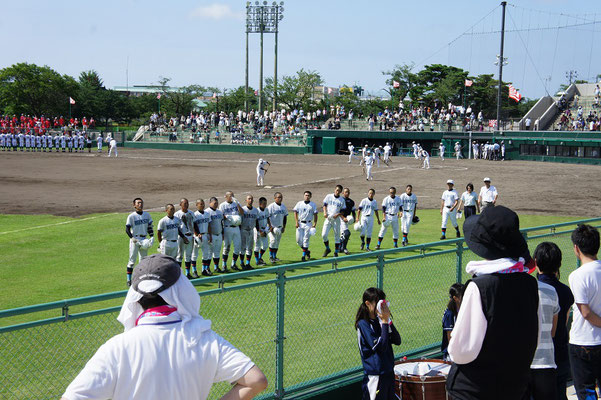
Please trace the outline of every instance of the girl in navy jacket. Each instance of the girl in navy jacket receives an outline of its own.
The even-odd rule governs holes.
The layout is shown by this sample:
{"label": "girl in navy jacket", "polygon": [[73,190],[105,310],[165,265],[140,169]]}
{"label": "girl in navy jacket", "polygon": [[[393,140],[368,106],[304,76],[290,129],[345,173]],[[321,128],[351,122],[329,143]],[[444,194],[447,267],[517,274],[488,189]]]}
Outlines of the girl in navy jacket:
{"label": "girl in navy jacket", "polygon": [[380,288],[367,288],[363,295],[363,301],[357,312],[355,326],[357,330],[359,348],[364,371],[364,377],[362,385],[363,400],[395,400],[394,385],[394,356],[392,344],[401,345],[401,338],[390,317],[390,312],[387,301],[382,303],[379,311],[377,307],[379,301],[386,298],[385,294]]}

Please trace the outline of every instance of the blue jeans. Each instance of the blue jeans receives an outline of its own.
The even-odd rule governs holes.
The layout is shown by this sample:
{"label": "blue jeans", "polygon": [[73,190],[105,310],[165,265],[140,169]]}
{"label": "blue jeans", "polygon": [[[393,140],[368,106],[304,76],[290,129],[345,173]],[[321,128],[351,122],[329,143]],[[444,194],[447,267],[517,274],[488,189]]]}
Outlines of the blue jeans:
{"label": "blue jeans", "polygon": [[601,345],[595,346],[584,346],[569,344],[569,353],[573,380],[575,389],[579,400],[598,400],[597,394],[595,389],[597,380],[601,385]]}

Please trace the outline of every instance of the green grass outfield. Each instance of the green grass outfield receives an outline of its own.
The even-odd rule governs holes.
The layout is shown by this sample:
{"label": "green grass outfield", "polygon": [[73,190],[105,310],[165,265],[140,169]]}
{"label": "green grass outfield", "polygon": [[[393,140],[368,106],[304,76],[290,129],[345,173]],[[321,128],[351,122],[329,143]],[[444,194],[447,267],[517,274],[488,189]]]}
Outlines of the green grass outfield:
{"label": "green grass outfield", "polygon": [[[62,217],[47,215],[0,215],[0,281],[8,283],[11,288],[27,288],[27,290],[0,290],[0,309],[6,309],[126,289],[125,282],[125,269],[128,257],[128,239],[125,233],[126,212],[125,213],[98,214],[77,218]],[[422,222],[411,227],[410,244],[416,244],[438,241],[440,236],[440,216],[438,210],[417,210]],[[295,241],[294,222],[291,214],[278,254],[281,265],[300,261],[301,252]],[[521,228],[569,221],[577,219],[572,217],[522,215]],[[320,258],[324,248],[320,236],[323,219],[318,220],[318,234],[311,239],[312,258]],[[360,239],[354,230],[348,247],[351,253],[359,252]],[[393,247],[390,229],[382,245],[384,249]],[[151,212],[155,227],[165,213]],[[448,237],[453,238],[455,233],[449,222]],[[374,241],[380,226],[374,225]],[[148,254],[157,252],[157,242]]]}
{"label": "green grass outfield", "polygon": [[[124,228],[126,214],[113,213],[76,218],[9,215],[0,216],[0,281],[5,283],[6,290],[0,291],[0,306],[5,309],[126,289],[125,268],[128,256],[128,240]],[[287,387],[361,365],[353,326],[354,316],[364,288],[376,285],[376,268],[368,267],[297,279],[299,275],[330,269],[331,264],[310,267],[302,266],[286,274],[285,297],[284,384]],[[13,399],[58,398],[64,389],[99,346],[122,329],[112,313],[17,330],[0,334],[0,358],[5,366],[0,373],[0,398]],[[404,341],[395,351],[399,353],[440,342],[441,333],[440,322],[448,299],[447,290],[456,277],[456,256],[454,252],[417,259],[387,262],[384,271],[384,288],[392,305],[393,317]],[[267,392],[274,392],[275,374],[276,288],[272,282],[259,286],[219,292],[201,299],[201,315],[212,320],[214,329],[251,357],[267,375],[270,384]],[[438,241],[440,234],[440,215],[438,210],[419,210],[421,222],[411,228],[410,243],[415,244]],[[300,252],[294,240],[294,229],[287,229],[279,253],[282,264],[300,261]],[[564,282],[575,265],[568,233],[552,239],[564,250]],[[6,318],[0,321],[0,327],[43,318],[60,316],[60,309]],[[574,217],[525,216],[521,217],[521,228],[571,221]],[[73,308],[70,313],[121,305],[122,298]],[[236,279],[225,287],[274,278],[274,273]],[[323,246],[318,235],[312,239],[313,255],[321,256]],[[219,398],[228,388],[228,384],[215,385],[210,398]],[[349,247],[351,253],[359,252],[359,237],[354,231]],[[340,262],[339,267],[374,261],[373,255],[367,259]],[[390,232],[382,245],[385,249],[393,247]],[[386,255],[386,260],[411,255],[405,253]],[[465,252],[462,264],[473,258],[473,254]],[[214,289],[213,285],[199,285],[198,290]],[[156,224],[163,214],[151,213]],[[531,251],[541,239],[529,242]],[[443,245],[428,252],[451,247]],[[455,236],[451,227],[449,237]]]}

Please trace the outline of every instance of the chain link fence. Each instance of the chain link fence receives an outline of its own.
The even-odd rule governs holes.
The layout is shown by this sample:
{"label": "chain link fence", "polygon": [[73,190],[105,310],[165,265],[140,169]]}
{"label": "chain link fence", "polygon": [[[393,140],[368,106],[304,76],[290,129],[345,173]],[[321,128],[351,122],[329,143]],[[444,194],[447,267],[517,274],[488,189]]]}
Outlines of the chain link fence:
{"label": "chain link fence", "polygon": [[[193,282],[201,288],[201,315],[213,322],[213,329],[249,356],[265,372],[270,384],[262,398],[300,398],[309,391],[326,390],[328,385],[346,379],[361,379],[361,363],[357,348],[357,337],[353,324],[363,291],[370,286],[382,287],[391,303],[393,318],[402,338],[397,357],[437,352],[442,337],[441,320],[448,301],[448,289],[452,283],[469,279],[464,272],[467,262],[478,258],[465,247],[462,238],[445,241],[308,262],[201,279]],[[94,353],[107,339],[123,331],[116,318],[126,291],[10,310],[0,311],[0,399],[58,399],[67,386]],[[600,218],[523,230],[531,252],[542,241],[554,241],[563,251],[562,281],[566,282],[569,275],[577,266],[570,235],[577,223],[586,222],[599,227],[601,222]],[[210,399],[220,398],[230,387],[227,383],[214,385]],[[260,275],[262,280],[251,279]]]}

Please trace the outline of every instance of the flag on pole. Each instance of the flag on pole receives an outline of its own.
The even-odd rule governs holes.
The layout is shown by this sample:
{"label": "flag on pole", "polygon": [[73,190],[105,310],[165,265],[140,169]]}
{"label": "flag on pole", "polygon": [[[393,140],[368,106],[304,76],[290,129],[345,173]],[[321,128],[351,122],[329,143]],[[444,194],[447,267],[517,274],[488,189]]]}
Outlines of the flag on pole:
{"label": "flag on pole", "polygon": [[518,102],[521,100],[522,96],[518,91],[519,90],[515,89],[512,85],[509,85],[509,97],[517,102]]}
{"label": "flag on pole", "polygon": [[69,100],[70,104],[76,104],[75,100],[73,98],[69,97]]}
{"label": "flag on pole", "polygon": [[398,88],[400,87],[400,83],[397,81],[393,81],[393,88]]}
{"label": "flag on pole", "polygon": [[471,80],[465,79],[465,86],[467,87],[471,87],[473,83],[473,81]]}
{"label": "flag on pole", "polygon": [[255,96],[258,96],[259,95],[258,90],[255,90],[254,93]]}
{"label": "flag on pole", "polygon": [[328,90],[328,94],[332,94],[333,92],[333,88],[329,87]]}
{"label": "flag on pole", "polygon": [[215,99],[217,96],[216,92],[213,92],[213,96],[211,96]]}
{"label": "flag on pole", "polygon": [[161,97],[161,93],[158,93],[157,95],[157,99],[160,99]]}

